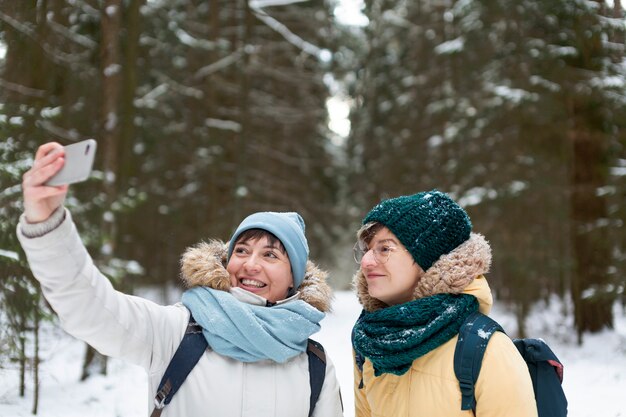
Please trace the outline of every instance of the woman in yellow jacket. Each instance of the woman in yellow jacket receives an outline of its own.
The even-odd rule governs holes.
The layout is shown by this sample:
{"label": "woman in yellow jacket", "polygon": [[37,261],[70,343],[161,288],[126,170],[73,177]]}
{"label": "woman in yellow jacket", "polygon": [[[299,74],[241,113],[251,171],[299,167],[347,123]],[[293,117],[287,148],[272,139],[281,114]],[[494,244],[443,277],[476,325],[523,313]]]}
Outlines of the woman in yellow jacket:
{"label": "woman in yellow jacket", "polygon": [[[355,399],[356,417],[437,417],[472,416],[474,410],[461,411],[461,390],[453,369],[453,359],[459,328],[469,314],[477,310],[487,315],[492,303],[491,291],[483,274],[488,271],[491,260],[491,248],[482,236],[471,232],[471,223],[465,211],[446,194],[435,190],[382,201],[365,216],[355,247],[355,260],[361,265],[353,281],[364,309],[353,330],[352,339],[356,356],[366,359],[361,369],[355,364]],[[508,336],[498,331],[489,341],[475,388],[476,407],[475,415],[479,417],[537,417],[537,412],[531,380],[525,363]]]}

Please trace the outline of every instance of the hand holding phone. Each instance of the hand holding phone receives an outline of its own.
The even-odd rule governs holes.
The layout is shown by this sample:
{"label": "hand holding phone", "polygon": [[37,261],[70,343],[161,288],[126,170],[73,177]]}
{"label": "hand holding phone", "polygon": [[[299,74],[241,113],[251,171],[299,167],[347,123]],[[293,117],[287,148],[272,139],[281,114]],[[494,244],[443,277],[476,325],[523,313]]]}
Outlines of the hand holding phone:
{"label": "hand holding phone", "polygon": [[89,139],[73,144],[64,147],[65,161],[62,169],[47,181],[44,185],[53,186],[57,186],[76,183],[88,179],[92,169],[97,146],[96,140]]}

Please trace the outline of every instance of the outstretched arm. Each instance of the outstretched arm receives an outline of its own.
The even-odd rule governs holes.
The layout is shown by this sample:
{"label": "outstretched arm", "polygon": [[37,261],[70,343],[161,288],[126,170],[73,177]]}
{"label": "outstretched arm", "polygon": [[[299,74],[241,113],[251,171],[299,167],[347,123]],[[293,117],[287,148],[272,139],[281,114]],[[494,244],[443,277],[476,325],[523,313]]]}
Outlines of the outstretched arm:
{"label": "outstretched arm", "polygon": [[25,212],[21,218],[17,233],[34,275],[40,282],[45,297],[59,316],[62,326],[67,332],[91,345],[104,354],[128,359],[147,368],[157,366],[159,361],[167,362],[172,349],[177,345],[184,331],[188,313],[183,307],[163,307],[149,301],[117,292],[108,280],[95,266],[76,230],[69,212],[61,206],[69,186],[50,187],[43,184],[63,167],[63,148],[58,143],[48,143],[38,149],[33,166],[23,177],[23,189]]}

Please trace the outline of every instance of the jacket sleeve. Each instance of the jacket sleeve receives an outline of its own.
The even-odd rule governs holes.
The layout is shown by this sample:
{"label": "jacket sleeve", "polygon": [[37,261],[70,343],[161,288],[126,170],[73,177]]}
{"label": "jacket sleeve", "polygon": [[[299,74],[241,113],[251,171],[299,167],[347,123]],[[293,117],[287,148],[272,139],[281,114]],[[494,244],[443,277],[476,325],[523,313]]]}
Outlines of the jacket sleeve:
{"label": "jacket sleeve", "polygon": [[501,332],[496,332],[491,338],[487,346],[476,385],[475,392],[477,405],[476,410],[476,417],[537,417],[537,410],[531,378],[526,364],[509,337]]}
{"label": "jacket sleeve", "polygon": [[326,372],[323,386],[312,417],[343,417],[343,407],[339,383],[337,379],[335,368],[328,354],[326,357]]}
{"label": "jacket sleeve", "polygon": [[[171,353],[182,339],[189,312],[182,306],[160,306],[147,300],[117,292],[109,281],[95,266],[78,234],[68,210],[59,226],[39,237],[30,238],[23,234],[19,224],[17,230],[18,238],[25,252],[33,274],[40,283],[44,296],[58,315],[63,329],[73,336],[86,342],[105,355],[124,358],[147,369],[154,365],[159,366],[168,361]],[[159,336],[159,343],[155,345],[155,335]]]}
{"label": "jacket sleeve", "polygon": [[362,371],[359,368],[356,363],[354,349],[353,352],[354,381],[353,391],[354,390],[355,417],[371,417],[371,412],[364,387],[360,389],[359,387],[362,381],[363,375]]}

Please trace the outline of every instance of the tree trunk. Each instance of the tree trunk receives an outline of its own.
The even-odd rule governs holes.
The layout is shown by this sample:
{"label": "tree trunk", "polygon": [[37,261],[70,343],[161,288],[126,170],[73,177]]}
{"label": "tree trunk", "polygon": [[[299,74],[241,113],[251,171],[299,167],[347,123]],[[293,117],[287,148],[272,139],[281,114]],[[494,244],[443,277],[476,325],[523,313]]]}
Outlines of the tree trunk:
{"label": "tree trunk", "polygon": [[[141,7],[145,4],[145,0],[130,0],[127,4],[124,15],[125,34],[123,44],[123,51],[125,64],[123,68],[123,86],[120,97],[121,102],[120,127],[119,134],[116,140],[118,150],[116,187],[116,194],[124,194],[132,187],[139,174],[139,166],[133,154],[134,147],[137,142],[137,129],[135,125],[135,119],[137,112],[134,102],[138,83],[139,41],[142,24]],[[137,236],[133,236],[134,226],[128,216],[121,216],[115,219],[117,229],[122,231],[111,236],[119,243],[127,239],[134,240]],[[116,283],[117,289],[125,293],[134,293],[133,285],[135,281],[125,279]],[[118,244],[112,245],[117,248]]]}
{"label": "tree trunk", "polygon": [[39,344],[40,322],[40,315],[39,311],[35,311],[34,318],[34,342],[33,365],[34,389],[33,401],[32,414],[36,415],[38,411],[39,391],[39,366],[40,362],[39,353]]}
{"label": "tree trunk", "polygon": [[[104,146],[103,162],[105,174],[104,187],[109,210],[116,196],[116,185],[118,140],[120,129],[118,105],[120,98],[121,73],[119,37],[121,26],[121,0],[107,0],[104,5],[102,15],[101,65],[102,83],[101,124],[101,140]],[[105,226],[103,248],[106,256],[110,256],[113,252],[114,247],[115,225],[114,213],[109,211],[110,216],[105,216],[104,221]]]}
{"label": "tree trunk", "polygon": [[[567,107],[571,126],[568,136],[572,147],[570,178],[570,225],[574,266],[572,287],[575,321],[579,344],[582,343],[582,333],[587,332],[598,332],[605,328],[613,328],[612,305],[616,298],[608,270],[611,264],[611,243],[609,239],[609,223],[606,199],[601,191],[608,183],[609,164],[606,127],[602,106],[598,106],[598,98],[592,95],[578,92],[570,99]],[[579,52],[582,59],[574,66],[584,70],[598,70],[598,57],[602,56],[603,42],[599,33],[580,36]],[[600,10],[604,2],[596,0]],[[578,24],[583,25],[587,21],[583,20]]]}
{"label": "tree trunk", "polygon": [[[106,201],[102,218],[102,236],[100,260],[102,265],[108,264],[114,253],[116,236],[116,228],[115,213],[111,208],[117,195],[116,181],[118,148],[117,143],[120,129],[118,105],[119,106],[121,75],[119,36],[121,25],[121,0],[106,0],[102,8],[101,17],[101,31],[100,68],[102,77],[101,108],[100,141],[103,153],[104,191]],[[100,372],[106,375],[106,359],[91,347],[87,346],[81,380],[86,379],[90,374],[91,365],[94,359],[98,358],[100,363]]]}
{"label": "tree trunk", "polygon": [[608,238],[607,205],[604,197],[597,191],[606,184],[606,157],[601,132],[593,134],[581,123],[569,133],[573,153],[570,179],[571,195],[570,199],[571,217],[570,223],[573,255],[575,264],[573,276],[572,294],[574,302],[575,320],[579,342],[582,343],[582,332],[597,332],[607,327],[613,328],[612,304],[614,296],[610,289],[607,271],[610,260],[610,250]]}
{"label": "tree trunk", "polygon": [[134,120],[136,112],[134,102],[138,81],[138,72],[137,63],[139,59],[139,41],[141,26],[141,17],[140,8],[145,4],[145,0],[130,0],[126,10],[125,30],[126,34],[124,45],[125,64],[123,68],[123,79],[124,87],[121,94],[121,103],[122,113],[120,122],[119,168],[118,190],[124,190],[128,183],[129,179],[137,175],[137,164],[133,164],[133,147],[135,143],[136,129]]}
{"label": "tree trunk", "polygon": [[87,379],[92,373],[92,366],[95,359],[97,355],[99,355],[97,351],[90,346],[85,344],[86,348],[83,363],[82,371],[80,380],[83,381]]}
{"label": "tree trunk", "polygon": [[26,331],[22,328],[19,338],[19,353],[20,373],[19,392],[20,397],[25,397],[25,383],[26,367],[27,359],[26,361],[25,341],[25,337],[23,333]]}
{"label": "tree trunk", "polygon": [[244,55],[239,69],[240,73],[239,115],[239,121],[241,129],[236,136],[234,155],[236,155],[236,166],[237,166],[234,201],[234,206],[232,223],[237,224],[242,218],[245,207],[244,201],[245,196],[242,192],[242,188],[247,184],[247,147],[248,133],[250,122],[249,106],[251,88],[249,75],[250,71],[250,53],[245,51],[252,42],[252,38],[254,19],[248,0],[244,0],[240,2],[244,10],[243,11],[244,19],[238,44],[238,47],[244,51]]}

